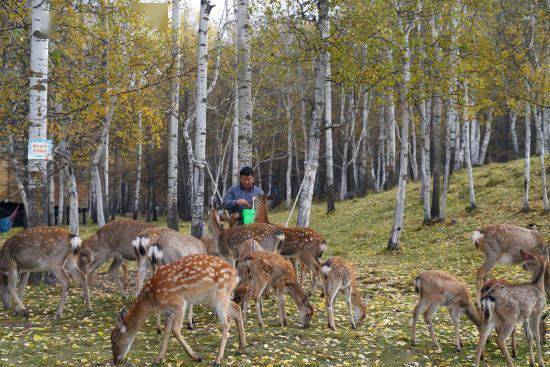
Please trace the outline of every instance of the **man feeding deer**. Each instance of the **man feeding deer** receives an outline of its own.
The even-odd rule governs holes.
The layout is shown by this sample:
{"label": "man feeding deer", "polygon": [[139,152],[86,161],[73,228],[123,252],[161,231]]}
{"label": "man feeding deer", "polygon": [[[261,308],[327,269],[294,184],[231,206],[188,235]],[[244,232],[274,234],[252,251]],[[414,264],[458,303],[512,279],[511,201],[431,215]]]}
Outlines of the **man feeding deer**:
{"label": "man feeding deer", "polygon": [[255,196],[264,195],[263,190],[255,185],[255,179],[253,170],[250,166],[245,166],[240,170],[239,177],[239,184],[229,188],[223,199],[223,204],[224,208],[230,211],[230,214],[238,214],[239,218],[238,225],[243,224],[243,210],[253,208],[253,200]]}

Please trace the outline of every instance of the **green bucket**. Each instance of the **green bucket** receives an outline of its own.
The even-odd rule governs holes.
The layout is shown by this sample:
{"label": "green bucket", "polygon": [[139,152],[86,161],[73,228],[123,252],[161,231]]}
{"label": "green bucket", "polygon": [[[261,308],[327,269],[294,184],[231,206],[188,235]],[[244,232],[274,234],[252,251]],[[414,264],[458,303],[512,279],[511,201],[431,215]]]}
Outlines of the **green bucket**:
{"label": "green bucket", "polygon": [[255,219],[255,210],[253,209],[243,209],[242,214],[243,224],[249,224],[254,223]]}

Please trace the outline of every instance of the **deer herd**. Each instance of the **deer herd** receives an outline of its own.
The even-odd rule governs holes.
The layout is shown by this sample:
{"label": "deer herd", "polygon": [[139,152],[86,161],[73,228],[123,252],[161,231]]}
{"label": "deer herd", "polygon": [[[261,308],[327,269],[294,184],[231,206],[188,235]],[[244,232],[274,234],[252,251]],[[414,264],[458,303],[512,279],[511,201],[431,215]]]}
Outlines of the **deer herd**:
{"label": "deer herd", "polygon": [[[111,334],[111,344],[114,364],[120,364],[131,347],[139,329],[151,314],[157,314],[157,332],[164,333],[156,363],[164,361],[169,339],[172,334],[194,361],[201,361],[201,357],[187,344],[180,331],[187,313],[189,328],[193,328],[193,305],[207,304],[212,307],[222,326],[221,344],[214,365],[220,365],[229,335],[230,323],[234,320],[238,333],[239,351],[243,352],[246,345],[244,325],[247,317],[250,301],[254,300],[258,325],[264,326],[262,301],[270,292],[277,301],[280,326],[288,326],[284,293],[288,293],[296,305],[301,326],[308,327],[314,314],[314,308],[309,299],[316,287],[317,279],[321,278],[329,329],[335,330],[333,307],[336,295],[341,292],[346,299],[351,327],[356,329],[366,317],[368,297],[363,298],[359,292],[356,271],[352,264],[337,256],[321,261],[328,244],[320,234],[309,228],[280,226],[269,222],[267,213],[269,197],[259,196],[255,223],[236,227],[237,218],[211,209],[210,226],[212,236],[200,239],[166,228],[161,228],[137,220],[117,220],[110,222],[85,241],[61,227],[36,227],[22,231],[9,238],[0,249],[0,290],[4,308],[9,308],[12,297],[16,304],[15,312],[28,318],[29,312],[22,302],[29,272],[53,271],[63,290],[55,318],[61,317],[68,295],[71,275],[78,280],[87,312],[92,312],[89,283],[94,272],[107,261],[112,260],[108,272],[121,296],[126,299],[125,284],[127,279],[126,262],[137,261],[136,299],[128,311],[123,310],[116,314],[116,325]],[[496,341],[509,367],[514,365],[505,341],[512,336],[512,356],[516,357],[515,326],[522,322],[528,347],[530,365],[535,364],[532,342],[534,338],[540,367],[545,365],[541,348],[545,335],[544,309],[550,292],[550,271],[548,249],[541,233],[534,228],[524,228],[509,224],[493,224],[475,230],[471,239],[486,258],[476,274],[476,292],[473,300],[468,285],[450,274],[436,270],[425,271],[415,278],[414,288],[419,297],[412,318],[411,343],[415,346],[417,321],[422,314],[435,348],[442,351],[431,322],[435,313],[441,305],[447,308],[454,327],[456,350],[462,350],[459,326],[461,315],[465,314],[480,332],[475,361],[477,367],[484,356],[484,347],[493,330],[497,333]],[[488,279],[489,270],[498,264],[520,264],[531,273],[531,282],[513,284],[503,279]],[[310,290],[304,291],[304,275],[307,271],[311,276]],[[126,281],[121,281],[118,270],[123,267]],[[226,229],[221,223],[222,218],[230,225]],[[153,275],[145,282],[149,269]]]}

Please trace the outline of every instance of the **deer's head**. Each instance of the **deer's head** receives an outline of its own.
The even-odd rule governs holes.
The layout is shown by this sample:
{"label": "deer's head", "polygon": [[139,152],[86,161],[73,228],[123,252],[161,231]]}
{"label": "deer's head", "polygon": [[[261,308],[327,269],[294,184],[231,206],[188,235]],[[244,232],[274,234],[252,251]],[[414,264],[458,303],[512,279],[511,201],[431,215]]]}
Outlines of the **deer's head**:
{"label": "deer's head", "polygon": [[309,299],[309,295],[305,294],[304,295],[301,308],[300,306],[299,308],[299,312],[300,322],[304,328],[310,327],[309,326],[314,313],[314,309],[312,305],[310,304]]}
{"label": "deer's head", "polygon": [[111,344],[113,355],[113,363],[117,365],[121,364],[125,356],[129,350],[134,340],[135,335],[128,332],[125,321],[127,314],[127,310],[123,309],[116,315],[116,319],[117,325],[113,330],[111,334]]}

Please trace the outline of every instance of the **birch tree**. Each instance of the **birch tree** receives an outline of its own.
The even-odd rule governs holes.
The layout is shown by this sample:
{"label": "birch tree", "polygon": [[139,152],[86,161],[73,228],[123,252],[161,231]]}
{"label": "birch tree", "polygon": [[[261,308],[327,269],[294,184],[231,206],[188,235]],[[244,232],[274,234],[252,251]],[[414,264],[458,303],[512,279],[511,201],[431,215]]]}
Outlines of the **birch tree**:
{"label": "birch tree", "polygon": [[513,151],[514,157],[515,158],[519,157],[519,147],[517,134],[516,129],[516,124],[518,113],[516,109],[511,107],[509,107],[508,112],[508,116],[510,124],[510,136],[512,144]]}
{"label": "birch tree", "polygon": [[179,37],[180,19],[180,7],[179,0],[173,0],[172,7],[172,46],[173,72],[171,82],[171,105],[169,113],[168,130],[168,145],[167,176],[167,227],[178,230],[177,192],[178,142],[178,127],[179,105],[179,85],[180,63]]}
{"label": "birch tree", "polygon": [[[326,172],[327,206],[327,214],[334,212],[335,208],[334,170],[333,159],[333,142],[332,119],[332,92],[331,75],[330,52],[327,51],[325,55],[326,59],[325,80],[324,88],[325,104],[325,152]],[[326,40],[330,34],[330,23],[328,18],[326,21],[326,25],[322,30],[322,38]]]}
{"label": "birch tree", "polygon": [[237,3],[236,7],[237,13],[236,21],[237,31],[237,67],[238,89],[239,133],[239,164],[242,166],[252,166],[252,146],[253,142],[252,137],[252,102],[250,52],[250,21],[248,12],[249,0],[235,0]]}
{"label": "birch tree", "polygon": [[529,200],[530,184],[531,179],[530,174],[530,162],[531,140],[531,105],[528,101],[525,104],[525,142],[524,175],[524,187],[523,204],[522,208],[524,213],[529,212],[530,208]]}
{"label": "birch tree", "polygon": [[[442,107],[441,94],[439,89],[436,85],[433,95],[432,107],[433,111],[431,120],[431,124],[433,140],[433,183],[431,207],[431,218],[440,218],[441,214],[440,202],[441,182],[441,121]],[[441,61],[441,48],[438,41],[440,25],[436,21],[436,13],[430,19],[432,38],[434,41],[434,51],[436,59],[440,64]]]}
{"label": "birch tree", "polygon": [[203,237],[204,190],[206,157],[206,135],[207,91],[208,51],[208,30],[209,16],[213,5],[211,5],[209,0],[201,0],[200,15],[198,33],[197,60],[196,99],[196,118],[194,158],[193,165],[193,190],[194,196],[193,205],[191,235],[199,239]]}
{"label": "birch tree", "polygon": [[[29,141],[40,139],[46,139],[47,135],[48,83],[48,61],[50,18],[50,0],[31,0],[31,39],[30,62],[30,81],[29,116]],[[46,160],[28,159],[28,181],[27,188],[28,210],[28,227],[40,226],[47,222],[44,189],[46,182]]]}
{"label": "birch tree", "polygon": [[542,195],[543,203],[543,212],[548,213],[550,209],[548,198],[548,190],[546,178],[545,155],[546,150],[545,145],[544,133],[542,123],[542,108],[538,105],[535,109],[535,122],[536,128],[538,132],[537,137],[537,144],[540,152],[541,170]]}
{"label": "birch tree", "polygon": [[487,150],[489,143],[491,134],[491,130],[493,118],[493,113],[494,109],[490,108],[485,126],[485,132],[483,141],[479,155],[478,164],[478,165],[482,166],[485,162],[485,161]]}
{"label": "birch tree", "polygon": [[465,138],[464,153],[464,158],[467,172],[468,188],[470,207],[471,211],[476,208],[474,184],[474,178],[472,169],[470,149],[470,122],[468,119],[467,106],[469,106],[468,91],[468,86],[466,82],[464,82],[464,91],[462,112],[463,134]]}
{"label": "birch tree", "polygon": [[143,141],[142,132],[142,115],[141,110],[138,114],[138,127],[140,135],[137,148],[137,153],[136,176],[134,197],[133,210],[133,219],[136,220],[138,219],[139,208],[141,189],[141,184],[142,162],[142,139]]}

